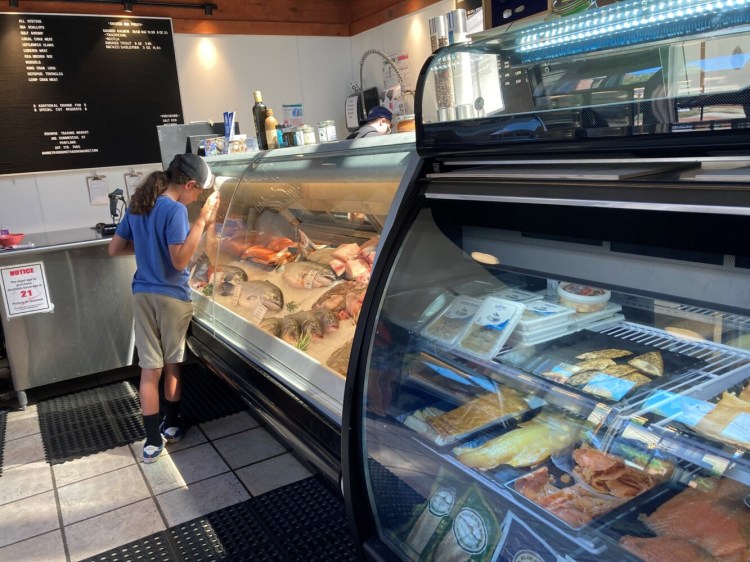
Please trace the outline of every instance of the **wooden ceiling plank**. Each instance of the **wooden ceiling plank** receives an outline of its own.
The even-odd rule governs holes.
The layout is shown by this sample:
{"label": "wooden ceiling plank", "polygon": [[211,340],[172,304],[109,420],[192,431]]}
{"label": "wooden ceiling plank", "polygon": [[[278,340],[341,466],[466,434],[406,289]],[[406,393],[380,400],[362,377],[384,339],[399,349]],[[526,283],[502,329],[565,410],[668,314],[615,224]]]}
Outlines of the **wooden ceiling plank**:
{"label": "wooden ceiling plank", "polygon": [[[338,0],[276,0],[271,7],[265,0],[205,0],[218,5],[211,16],[205,15],[200,7],[202,0],[195,1],[196,8],[176,8],[139,5],[135,0],[133,17],[161,17],[172,18],[175,33],[328,36],[346,37],[358,34],[436,3],[441,0],[351,0],[345,3]],[[7,12],[33,13],[109,15],[123,17],[128,16],[119,5],[89,2],[72,2],[37,0],[19,0],[19,8],[8,7]]]}

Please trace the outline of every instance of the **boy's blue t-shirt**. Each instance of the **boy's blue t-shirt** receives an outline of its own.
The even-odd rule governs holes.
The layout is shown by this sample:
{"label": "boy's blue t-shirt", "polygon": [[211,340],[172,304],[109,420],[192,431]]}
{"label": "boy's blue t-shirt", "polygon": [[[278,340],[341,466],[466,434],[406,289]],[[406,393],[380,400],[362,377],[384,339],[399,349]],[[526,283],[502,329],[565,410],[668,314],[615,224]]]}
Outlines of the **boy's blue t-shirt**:
{"label": "boy's blue t-shirt", "polygon": [[166,196],[158,196],[154,208],[146,215],[134,215],[128,210],[116,229],[116,234],[126,240],[134,241],[137,269],[133,278],[132,289],[133,293],[153,293],[166,295],[185,301],[190,301],[188,281],[189,273],[187,269],[181,270],[174,268],[169,251],[169,244],[183,244],[189,231],[189,226],[187,210],[184,205]]}

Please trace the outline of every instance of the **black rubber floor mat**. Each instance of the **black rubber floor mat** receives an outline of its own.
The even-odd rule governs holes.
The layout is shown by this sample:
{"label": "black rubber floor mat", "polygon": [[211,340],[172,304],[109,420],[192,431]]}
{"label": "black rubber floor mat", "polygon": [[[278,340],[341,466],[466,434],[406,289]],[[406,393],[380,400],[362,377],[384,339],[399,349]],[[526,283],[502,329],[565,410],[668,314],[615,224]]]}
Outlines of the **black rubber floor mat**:
{"label": "black rubber floor mat", "polygon": [[152,562],[171,562],[177,559],[171,547],[167,530],[163,531],[100,554],[87,560],[91,562],[131,562],[135,561]]}
{"label": "black rubber floor mat", "polygon": [[0,477],[2,476],[3,466],[3,456],[5,440],[5,436],[7,419],[7,412],[3,411],[0,411]]}
{"label": "black rubber floor mat", "polygon": [[147,561],[198,562],[210,561],[259,562],[357,562],[356,550],[347,526],[343,501],[314,476],[174,527],[90,558],[83,562],[119,562],[127,560]]}
{"label": "black rubber floor mat", "polygon": [[285,558],[282,552],[275,543],[268,531],[259,521],[251,506],[250,500],[212,513],[204,517],[170,528],[168,532],[173,542],[179,560],[186,562],[199,562],[207,560],[238,560],[264,562],[283,562]]}
{"label": "black rubber floor mat", "polygon": [[250,500],[258,513],[261,520],[285,551],[288,560],[294,562],[358,561],[356,549],[349,529],[343,500],[316,477],[311,477],[269,492]]}
{"label": "black rubber floor mat", "polygon": [[237,413],[248,408],[234,390],[216,375],[198,364],[188,364],[183,367],[182,414],[187,424],[195,424],[202,423]]}
{"label": "black rubber floor mat", "polygon": [[51,464],[57,464],[127,444],[145,438],[145,434],[137,391],[129,381],[122,381],[117,383],[38,402],[38,415],[46,460]]}

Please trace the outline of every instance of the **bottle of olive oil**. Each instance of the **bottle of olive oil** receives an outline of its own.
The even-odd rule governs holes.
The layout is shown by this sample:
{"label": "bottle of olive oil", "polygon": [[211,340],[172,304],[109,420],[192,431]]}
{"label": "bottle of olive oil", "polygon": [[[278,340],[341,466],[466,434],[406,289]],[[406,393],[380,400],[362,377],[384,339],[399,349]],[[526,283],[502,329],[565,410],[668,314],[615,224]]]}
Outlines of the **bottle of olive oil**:
{"label": "bottle of olive oil", "polygon": [[278,122],[274,116],[272,108],[267,108],[266,113],[266,117],[264,126],[265,130],[267,149],[273,149],[280,148],[278,143],[276,129]]}
{"label": "bottle of olive oil", "polygon": [[256,136],[259,150],[267,150],[268,148],[265,131],[265,122],[267,109],[262,100],[261,91],[254,91],[253,94],[255,103],[252,109],[253,118],[256,131]]}

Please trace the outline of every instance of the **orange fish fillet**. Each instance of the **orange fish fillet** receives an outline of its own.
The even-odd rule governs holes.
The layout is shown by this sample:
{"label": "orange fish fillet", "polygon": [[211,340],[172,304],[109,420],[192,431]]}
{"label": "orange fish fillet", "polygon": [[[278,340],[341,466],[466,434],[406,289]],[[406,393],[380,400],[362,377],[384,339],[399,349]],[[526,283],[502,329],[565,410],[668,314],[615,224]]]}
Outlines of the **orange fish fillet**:
{"label": "orange fish fillet", "polygon": [[622,536],[619,541],[621,546],[626,550],[637,556],[646,562],[710,562],[714,559],[699,546],[684,539],[673,537],[663,537],[643,538],[631,536]]}
{"label": "orange fish fillet", "polygon": [[715,499],[710,495],[689,488],[662,504],[652,515],[643,518],[644,524],[656,534],[688,539],[701,546],[715,557],[734,555],[746,549],[748,545],[743,535],[741,527],[737,520],[728,515],[715,505]]}

